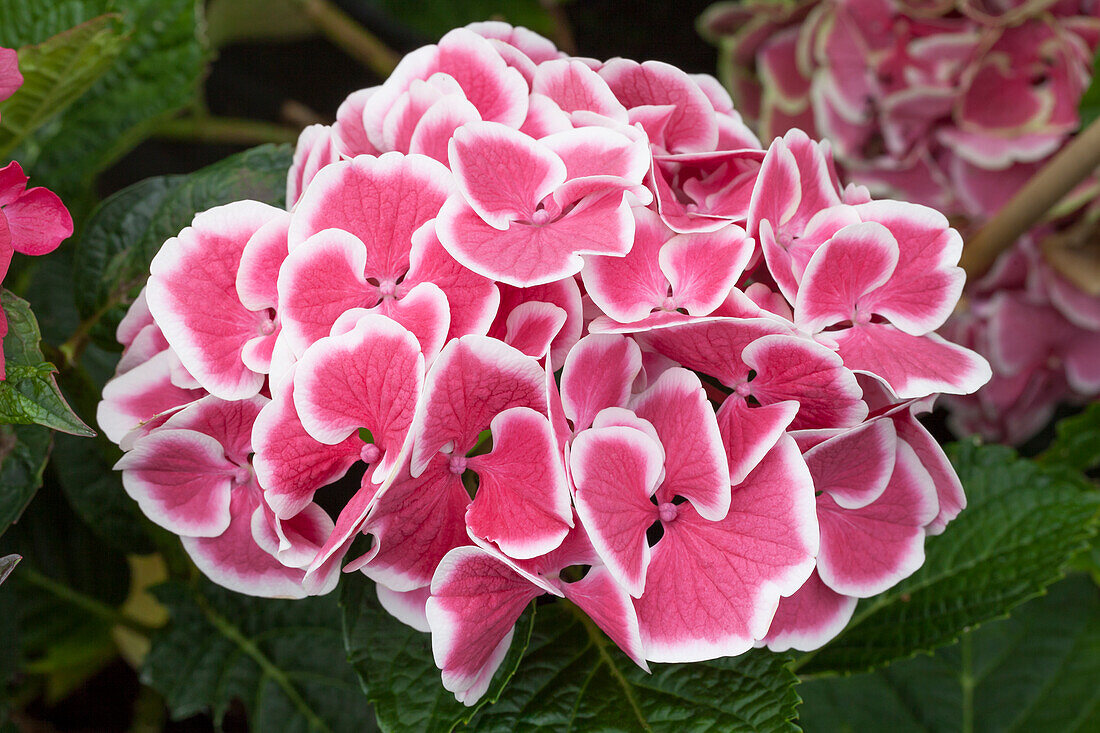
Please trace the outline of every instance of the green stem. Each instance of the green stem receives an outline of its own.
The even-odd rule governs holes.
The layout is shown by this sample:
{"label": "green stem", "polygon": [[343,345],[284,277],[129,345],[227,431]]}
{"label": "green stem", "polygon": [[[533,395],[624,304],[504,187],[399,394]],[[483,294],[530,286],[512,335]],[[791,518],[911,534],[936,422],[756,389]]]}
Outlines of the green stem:
{"label": "green stem", "polygon": [[295,0],[303,12],[332,43],[382,78],[388,77],[400,59],[400,55],[391,49],[330,0]]}
{"label": "green stem", "polygon": [[293,143],[297,141],[298,131],[289,127],[269,122],[246,119],[196,115],[180,118],[167,120],[159,125],[153,132],[154,136],[167,139],[212,143],[254,145],[266,143]]}
{"label": "green stem", "polygon": [[196,591],[194,595],[197,604],[210,622],[221,634],[234,643],[250,658],[257,664],[265,675],[273,680],[283,691],[291,702],[308,721],[311,730],[331,730],[326,724],[309,706],[283,670],[278,667],[248,638],[230,621],[213,608],[202,594]]}
{"label": "green stem", "polygon": [[609,652],[607,639],[602,630],[597,627],[590,617],[574,604],[569,603],[570,609],[581,622],[598,653],[602,662],[608,667],[611,675],[621,687],[633,713],[639,722],[642,729],[646,731],[653,731],[644,715],[634,695],[633,686],[625,677]]}
{"label": "green stem", "polygon": [[157,629],[123,613],[117,609],[92,597],[71,588],[42,574],[30,567],[21,567],[18,573],[19,578],[109,623],[127,628],[146,637],[150,636]]}
{"label": "green stem", "polygon": [[962,733],[974,733],[974,692],[976,681],[973,672],[973,658],[972,637],[970,633],[964,633],[960,641],[961,668],[960,675],[960,683],[962,690],[962,714],[961,729]]}
{"label": "green stem", "polygon": [[57,348],[63,358],[63,363],[58,365],[61,369],[67,369],[75,366],[90,339],[90,332],[109,310],[118,304],[112,299],[91,315],[79,323],[77,328],[69,338]]}

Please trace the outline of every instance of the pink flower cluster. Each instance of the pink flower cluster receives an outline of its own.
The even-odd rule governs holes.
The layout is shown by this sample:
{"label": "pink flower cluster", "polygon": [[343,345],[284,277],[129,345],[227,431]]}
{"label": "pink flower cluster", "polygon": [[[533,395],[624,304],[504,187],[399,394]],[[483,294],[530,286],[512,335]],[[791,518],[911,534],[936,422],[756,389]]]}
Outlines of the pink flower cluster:
{"label": "pink flower cluster", "polygon": [[[1069,139],[1079,125],[1077,108],[1091,77],[1093,56],[1100,41],[1100,5],[1092,0],[1020,1],[808,0],[787,4],[748,1],[713,5],[701,19],[700,29],[723,48],[722,65],[742,111],[756,119],[764,135],[781,135],[792,126],[829,139],[846,176],[874,191],[933,206],[976,231]],[[944,333],[987,356],[995,368],[991,384],[975,396],[946,400],[954,427],[962,434],[978,432],[993,440],[1021,443],[1044,426],[1058,404],[1100,397],[1100,296],[1074,284],[1046,261],[1044,241],[1090,225],[1096,214],[1083,206],[1099,190],[1093,180],[1076,192],[1055,223],[1033,231],[1002,258],[992,273],[967,291],[967,308]]]}
{"label": "pink flower cluster", "polygon": [[1078,127],[1077,104],[1089,83],[1094,53],[1100,41],[1100,4],[1087,0],[979,2],[974,0],[923,2],[908,0],[803,0],[790,6],[771,3],[721,3],[711,7],[701,20],[701,30],[724,48],[724,72],[730,75],[740,109],[756,118],[764,136],[780,135],[793,126],[830,141],[847,174],[860,183],[956,215],[984,218],[994,213]]}
{"label": "pink flower cluster", "polygon": [[[709,660],[765,644],[777,649],[819,646],[844,627],[857,599],[878,593],[921,566],[925,535],[941,531],[966,503],[958,480],[937,444],[912,416],[937,392],[971,393],[990,377],[984,359],[935,335],[961,292],[960,239],[941,214],[919,205],[871,200],[863,189],[840,190],[827,149],[796,130],[762,150],[714,79],[690,76],[664,63],[568,58],[525,29],[489,22],[457,30],[408,56],[383,85],[350,95],[334,125],[304,131],[288,179],[290,212],[246,200],[202,213],[153,260],[148,286],[118,330],[126,349],[98,411],[100,426],[127,451],[118,464],[125,487],[152,520],[179,534],[197,565],[215,581],[250,594],[296,596],[330,591],[341,567],[375,579],[380,601],[395,617],[430,634],[445,686],[468,705],[483,695],[510,642],[515,621],[532,599],[547,594],[573,602],[637,663]],[[359,488],[349,500],[325,488],[347,475]],[[353,541],[369,534],[366,551],[343,563]]]}
{"label": "pink flower cluster", "polygon": [[[73,224],[70,215],[56,194],[44,188],[25,188],[28,180],[18,162],[12,161],[0,170],[0,283],[6,275],[15,252],[27,255],[41,255],[52,251],[66,238],[72,234]],[[0,48],[0,101],[5,100],[17,91],[24,81],[18,69],[17,53],[12,49]],[[4,312],[0,308],[0,341],[7,334],[8,326]],[[4,353],[0,348],[0,380],[6,377]]]}
{"label": "pink flower cluster", "polygon": [[[951,396],[948,401],[950,426],[959,434],[976,433],[999,442],[1022,443],[1048,425],[1059,404],[1083,404],[1100,398],[1100,298],[1079,288],[1048,262],[1038,242],[1041,235],[1058,236],[1047,226],[1023,238],[996,261],[992,270],[968,288],[969,307],[951,318],[941,331],[948,337],[986,355],[994,369],[994,376],[984,388],[969,396]],[[1060,236],[1095,236],[1095,224],[1087,223],[1080,231]]]}

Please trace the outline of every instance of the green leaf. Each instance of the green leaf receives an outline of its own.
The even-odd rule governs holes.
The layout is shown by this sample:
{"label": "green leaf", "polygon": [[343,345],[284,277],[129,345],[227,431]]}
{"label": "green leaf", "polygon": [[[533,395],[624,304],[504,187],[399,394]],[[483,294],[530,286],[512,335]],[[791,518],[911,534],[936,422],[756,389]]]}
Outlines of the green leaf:
{"label": "green leaf", "polygon": [[1080,413],[1060,421],[1056,426],[1056,438],[1048,448],[1037,460],[1043,465],[1063,465],[1079,471],[1086,471],[1100,466],[1100,402],[1093,402]]}
{"label": "green leaf", "polygon": [[122,51],[127,41],[125,28],[118,16],[103,15],[55,36],[37,45],[25,46],[19,50],[19,67],[25,82],[14,95],[0,104],[0,158],[6,158],[16,146],[50,119],[60,113],[89,89],[111,66]]}
{"label": "green leaf", "polygon": [[1093,62],[1092,81],[1082,97],[1078,107],[1080,119],[1080,129],[1084,129],[1100,116],[1100,52],[1098,52]]}
{"label": "green leaf", "polygon": [[108,545],[126,554],[147,554],[155,551],[155,546],[144,530],[148,524],[137,504],[125,491],[122,485],[121,474],[111,467],[122,453],[105,439],[93,441],[60,435],[55,438],[55,455],[65,459],[53,461],[51,469],[70,504],[81,519]]}
{"label": "green leaf", "polygon": [[172,620],[167,630],[155,636],[143,670],[144,679],[163,695],[174,720],[210,710],[219,726],[232,700],[239,699],[247,710],[251,731],[371,731],[370,711],[364,703],[351,667],[345,664],[339,612],[334,595],[296,600],[270,600],[239,595],[203,581],[198,588],[172,581],[153,589],[154,595],[169,608]]}
{"label": "green leaf", "polygon": [[99,322],[91,335],[106,348],[118,348],[114,335],[119,321],[148,278],[149,264],[164,242],[187,226],[198,212],[237,200],[251,199],[282,206],[285,196],[285,178],[293,156],[289,146],[264,145],[230,157],[192,174],[151,178],[120,191],[102,203],[89,220],[77,250],[75,269],[83,286],[77,291],[77,306],[82,318]]}
{"label": "green leaf", "polygon": [[470,725],[476,731],[544,730],[549,731],[797,731],[792,722],[799,699],[794,689],[798,679],[788,669],[790,656],[755,650],[740,656],[690,664],[657,664],[650,675],[636,666],[588,619],[572,605],[560,602],[539,609],[539,621],[518,671],[498,702],[483,709]]}
{"label": "green leaf", "polygon": [[3,341],[7,377],[0,384],[0,424],[37,424],[74,435],[91,436],[96,434],[68,406],[54,379],[55,367],[44,359],[39,346],[41,338],[37,323],[27,303],[8,291],[0,289],[0,301],[7,319],[9,330]]}
{"label": "green leaf", "polygon": [[343,609],[344,638],[348,656],[368,698],[373,705],[379,727],[385,731],[447,731],[468,720],[482,706],[498,697],[516,669],[531,633],[534,617],[533,609],[529,609],[520,620],[509,652],[493,679],[488,692],[475,707],[467,707],[457,702],[452,694],[443,688],[438,670],[434,662],[429,634],[417,631],[396,620],[382,608],[371,583],[358,573],[342,582],[340,605]]}
{"label": "green leaf", "polygon": [[63,696],[118,654],[111,632],[121,616],[117,609],[127,596],[130,575],[126,558],[103,544],[71,511],[57,487],[48,482],[20,520],[0,540],[0,554],[16,552],[25,558],[0,592],[0,596],[10,596],[11,605],[4,617],[10,623],[0,629],[0,646],[16,657],[20,669],[44,678],[50,698]]}
{"label": "green leaf", "polygon": [[94,175],[114,162],[148,136],[158,123],[194,101],[207,63],[207,53],[200,36],[200,3],[196,0],[111,0],[107,6],[122,17],[131,33],[129,45],[96,84],[61,118],[60,123],[35,137],[33,148],[26,150],[40,185],[49,185],[67,200],[74,199],[91,185]]}
{"label": "green leaf", "polygon": [[968,506],[942,535],[927,539],[925,564],[913,575],[879,596],[861,601],[848,628],[828,645],[799,659],[794,668],[803,673],[860,672],[952,642],[967,628],[1001,616],[1038,593],[1061,576],[1069,562],[1094,534],[1100,496],[1080,474],[1058,467],[1046,468],[1019,457],[1008,447],[957,443],[947,450],[967,492]]}
{"label": "green leaf", "polygon": [[51,446],[51,431],[37,426],[18,426],[0,425],[0,536],[21,516],[41,485]]}
{"label": "green leaf", "polygon": [[941,649],[932,657],[923,656],[899,662],[877,673],[804,682],[800,690],[805,701],[799,716],[807,731],[888,730],[897,733],[912,731],[955,732],[1096,731],[1100,723],[1100,593],[1085,576],[1075,576],[1051,587],[1049,594],[1017,608],[1009,619],[994,622],[963,636],[960,643]]}
{"label": "green leaf", "polygon": [[526,27],[543,35],[553,35],[554,25],[548,13],[539,0],[413,0],[371,0],[370,4],[374,5],[391,18],[436,40],[453,28],[492,18],[503,20],[513,25]]}
{"label": "green leaf", "polygon": [[519,623],[513,644],[479,709],[464,708],[443,687],[432,654],[430,637],[398,622],[382,609],[368,580],[350,577],[344,581],[342,600],[348,653],[383,730],[450,731],[475,713],[468,728],[479,731],[548,730],[639,730],[668,731],[797,730],[791,723],[799,699],[794,689],[797,679],[786,667],[791,657],[756,650],[736,658],[686,665],[656,665],[651,675],[638,668],[586,617],[565,601],[538,606],[537,614],[526,613]]}
{"label": "green leaf", "polygon": [[28,2],[24,0],[0,0],[0,46],[14,48],[41,43],[49,38],[106,13],[110,5],[109,0],[46,0],[38,2]]}

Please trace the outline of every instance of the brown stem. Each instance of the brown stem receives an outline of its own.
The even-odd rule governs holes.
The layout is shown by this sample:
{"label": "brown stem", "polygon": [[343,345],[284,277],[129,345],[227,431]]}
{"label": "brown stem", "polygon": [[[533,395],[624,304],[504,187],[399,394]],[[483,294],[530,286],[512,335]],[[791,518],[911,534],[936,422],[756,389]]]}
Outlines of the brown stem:
{"label": "brown stem", "polygon": [[268,143],[296,143],[299,133],[296,129],[265,121],[196,115],[182,118],[166,120],[154,130],[154,135],[159,138],[214,143],[253,145]]}
{"label": "brown stem", "polygon": [[540,0],[540,3],[549,16],[553,25],[553,40],[559,49],[572,56],[578,55],[577,47],[570,23],[564,9],[561,6],[560,0]]}
{"label": "brown stem", "polygon": [[400,55],[388,47],[378,38],[363,27],[330,0],[296,0],[304,13],[332,43],[373,71],[382,78],[388,77],[400,59]]}
{"label": "brown stem", "polygon": [[1010,247],[1019,237],[1035,224],[1060,200],[1072,190],[1100,165],[1100,118],[1079,134],[1020,189],[964,247],[960,263],[970,279],[979,276],[988,269],[999,254]]}

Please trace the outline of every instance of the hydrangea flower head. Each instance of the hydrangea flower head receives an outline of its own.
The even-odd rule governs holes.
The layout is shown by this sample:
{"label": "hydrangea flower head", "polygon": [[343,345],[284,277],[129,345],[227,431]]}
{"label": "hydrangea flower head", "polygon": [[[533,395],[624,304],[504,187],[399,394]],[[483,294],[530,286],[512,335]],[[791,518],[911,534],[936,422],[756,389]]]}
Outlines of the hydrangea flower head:
{"label": "hydrangea flower head", "polygon": [[[718,84],[660,63],[568,58],[530,31],[490,22],[461,29],[410,55],[382,86],[350,95],[333,126],[303,131],[288,179],[288,211],[244,201],[201,214],[157,256],[147,290],[119,329],[126,352],[101,404],[100,421],[128,452],[117,467],[151,518],[183,536],[198,565],[219,582],[260,595],[327,593],[340,569],[373,578],[382,606],[403,622],[429,633],[445,687],[468,705],[482,697],[508,649],[516,621],[533,598],[549,595],[572,601],[639,665],[737,655],[758,644],[822,644],[843,625],[855,599],[890,586],[920,566],[924,536],[941,530],[966,504],[956,477],[913,413],[937,392],[968,393],[989,378],[983,358],[932,335],[959,296],[958,236],[935,211],[840,191],[828,148],[796,134],[761,149]],[[231,430],[190,423],[208,405],[234,410]],[[188,459],[151,465],[159,445],[174,441]]]}
{"label": "hydrangea flower head", "polygon": [[[794,3],[720,2],[699,19],[702,32],[722,48],[721,68],[742,110],[765,136],[783,135],[793,126],[828,140],[846,178],[875,192],[935,208],[973,232],[994,214],[1065,144],[1079,127],[1077,108],[1090,80],[1094,56],[1100,41],[1100,8],[1094,2],[909,2],[905,0],[808,0]],[[965,309],[941,333],[983,354],[995,367],[991,384],[976,395],[948,397],[952,424],[960,434],[979,433],[995,441],[1022,443],[1048,422],[1058,404],[1089,401],[1098,395],[1095,355],[1100,304],[1094,287],[1075,282],[1072,269],[1048,255],[1064,239],[1081,242],[1095,236],[1097,183],[1093,179],[1080,186],[1056,215],[1021,238],[988,275],[969,287]],[[791,259],[798,275],[807,267],[806,233],[768,220],[749,232],[758,238],[766,257]],[[917,280],[903,250],[892,282],[914,283],[915,294],[930,284]],[[962,280],[935,266],[919,276],[938,279],[941,287],[960,288]],[[871,349],[866,330],[845,336],[846,348]],[[955,369],[957,355],[942,344],[936,350],[946,369]],[[789,298],[790,282],[784,267],[776,282]],[[779,161],[766,161],[765,167],[780,169]],[[864,194],[853,186],[848,196]]]}

